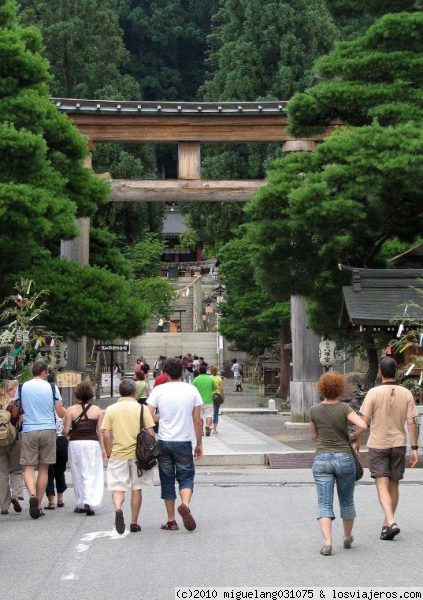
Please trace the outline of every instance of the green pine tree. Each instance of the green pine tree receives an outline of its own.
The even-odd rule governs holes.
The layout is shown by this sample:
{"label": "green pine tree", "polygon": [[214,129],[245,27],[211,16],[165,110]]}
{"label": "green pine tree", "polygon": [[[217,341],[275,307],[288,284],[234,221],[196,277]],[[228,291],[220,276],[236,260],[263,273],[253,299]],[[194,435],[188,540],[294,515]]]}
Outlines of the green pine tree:
{"label": "green pine tree", "polygon": [[38,289],[47,289],[50,293],[50,304],[45,325],[56,331],[76,337],[87,335],[100,338],[134,335],[142,330],[146,320],[146,308],[142,303],[132,300],[129,285],[123,278],[98,268],[80,266],[57,259],[60,239],[70,239],[76,234],[74,216],[91,216],[106,199],[109,192],[108,186],[82,165],[87,149],[86,141],[68,117],[61,114],[51,102],[49,84],[51,79],[48,62],[42,55],[44,51],[39,30],[34,27],[21,27],[16,14],[16,3],[12,0],[0,0],[0,270],[0,293],[9,294],[20,273],[34,281]]}
{"label": "green pine tree", "polygon": [[[382,17],[354,41],[339,44],[334,52],[319,61],[320,67],[330,79],[295,97],[290,108],[293,131],[303,133],[335,116],[357,127],[344,127],[327,139],[314,153],[288,156],[278,162],[269,176],[269,182],[249,205],[248,212],[253,221],[249,231],[252,241],[258,281],[277,299],[286,297],[287,292],[307,295],[310,299],[310,317],[313,328],[320,333],[342,339],[344,333],[337,328],[342,286],[350,282],[337,268],[338,263],[371,268],[386,266],[387,248],[398,243],[412,244],[422,231],[423,219],[421,186],[423,174],[420,156],[422,151],[421,70],[423,15],[419,13],[399,13]],[[366,349],[370,360],[369,384],[377,373],[377,339],[371,335],[354,339],[349,333],[347,343]],[[272,267],[276,264],[282,264],[275,282]]]}

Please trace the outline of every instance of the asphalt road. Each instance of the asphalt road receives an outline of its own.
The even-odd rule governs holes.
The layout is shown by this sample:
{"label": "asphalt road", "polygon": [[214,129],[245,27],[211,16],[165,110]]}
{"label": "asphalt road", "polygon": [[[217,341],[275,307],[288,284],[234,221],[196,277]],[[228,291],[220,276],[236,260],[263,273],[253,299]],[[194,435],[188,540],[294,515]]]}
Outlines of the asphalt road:
{"label": "asphalt road", "polygon": [[35,521],[29,518],[26,502],[23,513],[0,517],[0,600],[43,600],[49,598],[64,600],[136,600],[172,600],[177,586],[422,586],[421,567],[423,560],[421,505],[423,478],[418,471],[407,470],[406,481],[402,483],[400,504],[397,519],[402,531],[395,541],[385,542],[378,540],[382,519],[373,483],[365,480],[357,485],[356,500],[358,516],[354,533],[356,540],[352,550],[343,550],[341,523],[338,518],[334,523],[334,556],[324,558],[319,554],[320,536],[315,518],[316,494],[309,470],[272,471],[265,469],[219,469],[201,468],[199,474],[192,509],[199,525],[194,533],[187,533],[182,526],[179,532],[162,532],[159,525],[166,520],[158,486],[145,492],[141,517],[142,533],[120,536],[113,531],[114,515],[109,494],[105,491],[103,507],[94,518],[73,514],[73,488],[69,488],[65,495],[66,506]]}

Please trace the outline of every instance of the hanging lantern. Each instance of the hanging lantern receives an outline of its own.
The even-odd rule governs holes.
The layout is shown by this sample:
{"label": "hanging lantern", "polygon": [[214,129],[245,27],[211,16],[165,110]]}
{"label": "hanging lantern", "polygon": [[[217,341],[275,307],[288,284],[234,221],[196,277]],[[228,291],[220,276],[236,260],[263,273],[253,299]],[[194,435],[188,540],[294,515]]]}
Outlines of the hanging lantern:
{"label": "hanging lantern", "polygon": [[323,339],[319,345],[319,360],[323,367],[331,367],[334,363],[336,359],[335,354],[336,347],[336,343],[332,340]]}

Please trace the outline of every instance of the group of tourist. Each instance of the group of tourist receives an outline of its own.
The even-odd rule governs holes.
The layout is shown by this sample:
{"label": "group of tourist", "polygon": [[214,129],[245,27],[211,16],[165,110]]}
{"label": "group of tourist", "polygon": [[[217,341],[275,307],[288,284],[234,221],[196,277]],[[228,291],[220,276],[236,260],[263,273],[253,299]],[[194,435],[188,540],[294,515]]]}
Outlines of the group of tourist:
{"label": "group of tourist", "polygon": [[[1,515],[8,514],[11,505],[16,512],[22,512],[23,480],[29,495],[29,514],[34,520],[44,516],[43,499],[47,496],[46,510],[64,508],[65,472],[68,457],[75,490],[75,513],[93,516],[103,497],[103,460],[107,460],[107,487],[112,493],[116,532],[123,534],[126,528],[123,507],[126,492],[131,494],[129,531],[135,533],[142,530],[138,520],[142,502],[142,490],[153,484],[153,470],[140,471],[136,461],[136,447],[141,425],[153,436],[158,429],[158,468],[167,521],[160,527],[166,531],[177,531],[176,511],[188,531],[197,527],[190,506],[194,486],[195,460],[203,455],[202,438],[217,430],[215,406],[223,401],[222,380],[214,366],[208,375],[204,361],[191,385],[183,381],[183,361],[177,358],[163,360],[162,370],[152,391],[144,392],[142,369],[136,372],[135,379],[123,379],[120,384],[118,401],[108,407],[104,413],[92,403],[94,395],[90,382],[82,382],[75,389],[75,404],[65,410],[57,385],[47,382],[48,370],[46,364],[36,361],[32,367],[33,378],[19,386],[16,381],[3,381],[0,392],[0,424],[22,430],[9,446],[4,445],[4,434],[0,446],[0,499]],[[370,474],[375,479],[378,497],[385,515],[380,536],[381,540],[393,540],[401,531],[394,519],[399,497],[399,482],[404,476],[406,448],[406,427],[411,440],[411,467],[416,466],[418,459],[416,409],[412,393],[395,381],[397,365],[392,357],[384,357],[380,364],[381,384],[368,392],[358,415],[345,403],[338,401],[345,389],[345,377],[334,371],[323,374],[317,385],[323,401],[311,408],[310,435],[316,443],[316,454],[312,470],[317,487],[318,503],[317,514],[323,541],[320,551],[325,557],[332,554],[333,495],[336,484],[343,524],[343,548],[350,549],[354,539],[352,533],[355,516],[354,495],[356,468],[354,453],[359,450],[361,436],[370,424],[370,436],[367,443]],[[176,483],[179,487],[180,502],[176,510]],[[349,434],[348,425],[355,425],[355,433]],[[4,410],[10,415],[10,425],[4,417]],[[219,402],[213,404],[215,396],[220,396]]]}
{"label": "group of tourist", "polygon": [[[115,510],[115,527],[119,534],[126,530],[122,507],[126,492],[131,492],[131,514],[130,531],[135,533],[141,530],[138,519],[142,501],[142,490],[153,484],[153,470],[139,472],[135,459],[135,451],[142,410],[143,427],[154,436],[157,421],[161,421],[157,439],[160,447],[159,473],[167,517],[163,530],[174,531],[178,529],[175,517],[175,483],[178,483],[181,502],[177,509],[187,530],[192,531],[196,524],[189,507],[194,485],[194,459],[202,456],[203,418],[203,401],[197,387],[182,381],[183,365],[179,358],[163,360],[162,372],[156,377],[155,388],[150,393],[143,368],[136,369],[135,380],[123,379],[119,387],[120,399],[105,410],[104,418],[100,409],[92,403],[94,392],[88,380],[75,387],[75,404],[65,410],[57,385],[47,382],[48,372],[47,364],[36,361],[32,367],[33,378],[18,387],[16,382],[3,382],[0,408],[10,410],[11,424],[21,431],[10,448],[0,449],[0,494],[2,514],[7,514],[11,504],[16,512],[22,512],[22,477],[29,493],[29,514],[34,520],[44,516],[45,511],[64,507],[64,493],[66,489],[65,470],[68,459],[72,475],[75,497],[74,513],[93,516],[103,497],[103,460],[107,460],[107,487],[112,493],[112,499]],[[210,389],[221,389],[221,380],[214,367],[215,379],[205,373],[206,365],[202,363],[204,379],[210,382]],[[166,378],[161,382],[156,381],[164,374]],[[43,500],[46,493],[47,503],[43,508]],[[195,437],[194,450],[192,445],[193,433]]]}

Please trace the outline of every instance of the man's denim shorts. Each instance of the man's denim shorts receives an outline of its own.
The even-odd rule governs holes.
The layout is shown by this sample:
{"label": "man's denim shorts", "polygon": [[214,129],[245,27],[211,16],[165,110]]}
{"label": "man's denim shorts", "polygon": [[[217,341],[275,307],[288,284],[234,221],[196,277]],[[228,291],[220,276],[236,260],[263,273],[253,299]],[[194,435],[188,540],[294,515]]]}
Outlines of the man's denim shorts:
{"label": "man's denim shorts", "polygon": [[159,440],[158,443],[161,453],[159,459],[159,473],[161,485],[161,498],[165,500],[172,499],[176,499],[175,484],[176,480],[179,486],[179,490],[187,488],[193,490],[194,484],[195,467],[194,463],[192,445],[191,441],[177,442]]}

